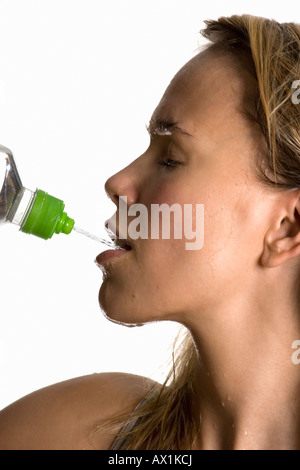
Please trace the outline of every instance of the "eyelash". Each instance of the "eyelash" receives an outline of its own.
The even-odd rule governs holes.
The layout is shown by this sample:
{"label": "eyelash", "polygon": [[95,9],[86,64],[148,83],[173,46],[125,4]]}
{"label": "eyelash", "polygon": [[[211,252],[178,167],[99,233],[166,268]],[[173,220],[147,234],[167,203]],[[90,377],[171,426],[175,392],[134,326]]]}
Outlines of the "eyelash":
{"label": "eyelash", "polygon": [[166,159],[168,160],[158,161],[158,164],[163,166],[164,167],[169,171],[171,171],[173,170],[181,164],[181,162],[170,159]]}

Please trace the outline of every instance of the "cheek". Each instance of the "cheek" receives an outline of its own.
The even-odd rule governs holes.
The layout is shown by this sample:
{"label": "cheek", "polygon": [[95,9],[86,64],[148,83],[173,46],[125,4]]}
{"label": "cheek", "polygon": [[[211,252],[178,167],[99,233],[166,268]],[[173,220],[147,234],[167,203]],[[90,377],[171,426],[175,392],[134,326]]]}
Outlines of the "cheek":
{"label": "cheek", "polygon": [[242,187],[235,187],[235,183],[231,185],[232,191],[211,194],[211,200],[214,204],[207,202],[205,209],[205,238],[201,256],[201,274],[205,274],[211,292],[219,292],[223,296],[233,290],[245,287],[245,282],[251,275],[251,271],[257,266],[262,252],[265,222],[268,210],[268,205],[265,201],[265,197],[259,187],[246,185]]}
{"label": "cheek", "polygon": [[144,268],[138,277],[139,280],[136,286],[137,295],[141,301],[146,298],[153,310],[168,319],[176,319],[173,315],[187,311],[195,306],[200,298],[207,289],[209,284],[208,265],[205,261],[205,253],[201,250],[186,250],[186,240],[182,239],[171,239],[169,240],[149,240],[145,241],[141,258],[141,266]]}
{"label": "cheek", "polygon": [[[152,204],[166,204],[170,206],[175,203],[190,204],[194,207],[198,204],[204,204],[204,244],[200,250],[186,250],[186,243],[193,240],[160,239],[156,240],[150,238],[137,240],[137,256],[115,270],[111,278],[104,282],[100,292],[101,305],[109,318],[126,323],[134,323],[167,319],[174,320],[182,318],[183,312],[187,314],[205,306],[224,300],[224,296],[237,286],[237,282],[242,283],[243,274],[254,256],[255,241],[252,233],[259,232],[259,225],[262,221],[253,212],[253,208],[262,197],[254,191],[251,197],[247,186],[239,187],[234,183],[226,185],[209,180],[210,188],[205,188],[205,183],[196,182],[185,186],[187,190],[183,192],[181,183],[177,185],[166,179],[166,183],[154,194],[148,196]],[[193,231],[198,230],[194,217]]]}
{"label": "cheek", "polygon": [[[152,307],[161,313],[172,312],[186,310],[195,302],[197,303],[209,289],[212,283],[212,263],[219,253],[225,249],[226,243],[231,227],[224,222],[230,220],[224,205],[220,207],[216,204],[213,193],[209,194],[204,187],[199,190],[199,183],[197,178],[194,191],[190,182],[184,185],[185,189],[183,192],[183,184],[165,184],[151,199],[152,204],[166,204],[170,207],[174,204],[180,204],[181,210],[181,231],[183,235],[182,239],[174,239],[174,228],[173,213],[170,220],[171,239],[162,239],[161,223],[160,225],[159,240],[148,239],[140,241],[141,251],[141,270],[136,277],[136,299],[142,300],[143,296],[151,300]],[[189,204],[191,210],[185,220],[185,209],[184,204]],[[195,209],[197,205],[204,205],[204,213]],[[228,232],[216,230],[220,225],[224,226]],[[190,238],[192,231],[195,235],[194,239]],[[189,244],[193,249],[186,249]],[[183,238],[185,234],[189,234],[187,238]],[[203,236],[205,245],[202,246]],[[192,213],[192,220],[188,217]],[[211,201],[214,201],[213,210]],[[201,249],[194,249],[201,246]]]}
{"label": "cheek", "polygon": [[223,204],[209,209],[208,205],[206,206],[205,221],[205,240],[203,253],[204,253],[207,261],[210,265],[214,265],[220,257],[224,257],[226,252],[230,248],[230,244],[236,236],[238,224],[236,220],[236,216],[234,216],[231,209]]}

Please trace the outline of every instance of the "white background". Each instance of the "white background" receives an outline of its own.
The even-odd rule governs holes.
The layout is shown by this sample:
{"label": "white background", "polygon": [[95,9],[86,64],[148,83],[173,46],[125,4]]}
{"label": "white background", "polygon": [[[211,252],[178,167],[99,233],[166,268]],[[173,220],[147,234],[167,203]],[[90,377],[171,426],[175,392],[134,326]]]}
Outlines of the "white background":
{"label": "white background", "polygon": [[[300,22],[299,0],[285,2],[172,0],[116,0],[112,1],[88,0],[0,0],[0,143],[12,150],[24,185],[30,189],[40,188],[65,201],[67,213],[76,220],[77,225],[101,236],[105,235],[103,224],[115,211],[115,206],[107,198],[104,189],[105,180],[143,153],[148,145],[148,137],[144,127],[176,71],[195,54],[198,46],[204,42],[199,33],[205,19],[216,19],[223,15],[248,13],[284,21]],[[105,319],[98,305],[98,294],[103,276],[94,263],[95,256],[106,247],[75,233],[56,236],[47,242],[18,232],[17,227],[7,224],[0,228],[0,283],[1,287],[0,322],[0,408],[36,389],[69,378],[96,372],[121,371],[145,375],[161,381],[165,370],[161,367],[170,356],[172,340],[178,329],[178,324],[167,322],[148,325],[141,328],[129,328],[114,324]]]}

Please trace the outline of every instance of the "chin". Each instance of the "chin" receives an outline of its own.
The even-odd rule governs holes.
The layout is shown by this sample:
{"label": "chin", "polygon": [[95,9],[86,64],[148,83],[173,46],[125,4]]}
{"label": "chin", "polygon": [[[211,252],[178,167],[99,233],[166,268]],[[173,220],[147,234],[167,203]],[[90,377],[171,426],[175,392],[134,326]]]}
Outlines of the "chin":
{"label": "chin", "polygon": [[136,319],[132,308],[128,308],[125,304],[122,294],[120,294],[117,299],[116,295],[111,292],[108,286],[104,282],[101,286],[98,297],[100,308],[104,315],[106,319],[114,323],[125,326],[130,327],[142,326],[147,322],[140,321],[140,319]]}
{"label": "chin", "polygon": [[114,319],[109,316],[104,312],[104,315],[106,319],[113,323],[130,328],[139,327],[143,326],[145,324],[143,323],[128,323],[122,320],[118,320]]}

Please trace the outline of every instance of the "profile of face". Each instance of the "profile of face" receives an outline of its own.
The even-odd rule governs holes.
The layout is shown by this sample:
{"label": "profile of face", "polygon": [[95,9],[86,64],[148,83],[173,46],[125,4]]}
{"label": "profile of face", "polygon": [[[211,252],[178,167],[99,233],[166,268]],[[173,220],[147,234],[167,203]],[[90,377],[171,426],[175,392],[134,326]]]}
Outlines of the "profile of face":
{"label": "profile of face", "polygon": [[[128,325],[137,325],[160,320],[173,320],[189,326],[194,322],[206,321],[223,306],[235,301],[235,297],[239,292],[253,289],[262,275],[260,261],[262,254],[265,233],[274,211],[276,200],[274,193],[259,181],[255,169],[255,156],[261,143],[261,135],[258,127],[243,115],[245,96],[252,91],[253,80],[245,68],[229,55],[223,56],[208,48],[195,56],[175,75],[154,112],[150,122],[151,139],[148,149],[129,165],[108,179],[105,189],[117,208],[120,196],[126,196],[128,206],[139,203],[145,205],[151,213],[151,204],[177,204],[204,205],[204,244],[200,250],[186,250],[186,237],[179,239],[142,239],[130,240],[132,250],[106,261],[102,267],[104,274],[99,296],[100,307],[110,320]],[[169,132],[157,132],[160,122]]]}

